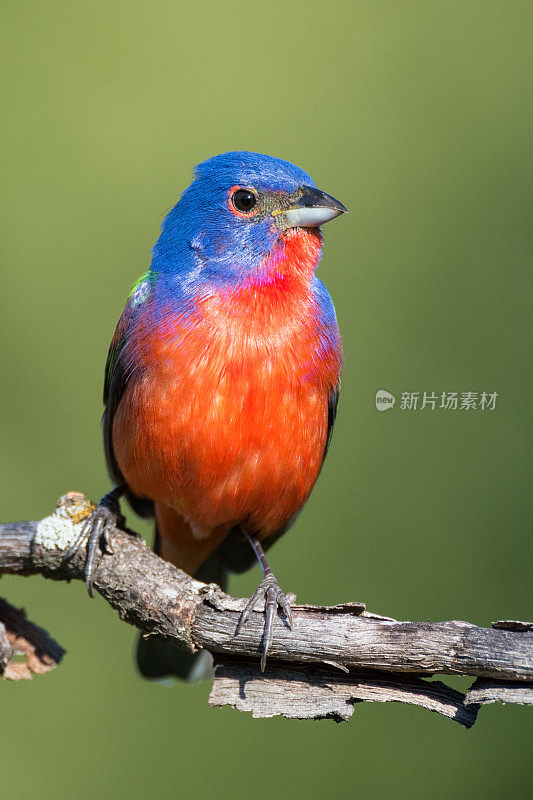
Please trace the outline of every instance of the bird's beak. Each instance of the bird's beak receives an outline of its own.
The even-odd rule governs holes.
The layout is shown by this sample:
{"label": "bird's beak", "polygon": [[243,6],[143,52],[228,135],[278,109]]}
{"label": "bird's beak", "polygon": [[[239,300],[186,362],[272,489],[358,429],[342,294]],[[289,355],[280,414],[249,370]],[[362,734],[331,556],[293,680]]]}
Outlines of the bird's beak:
{"label": "bird's beak", "polygon": [[289,208],[275,212],[280,215],[283,227],[317,227],[333,219],[343,213],[347,212],[346,207],[338,200],[332,196],[316,188],[303,186],[304,193]]}

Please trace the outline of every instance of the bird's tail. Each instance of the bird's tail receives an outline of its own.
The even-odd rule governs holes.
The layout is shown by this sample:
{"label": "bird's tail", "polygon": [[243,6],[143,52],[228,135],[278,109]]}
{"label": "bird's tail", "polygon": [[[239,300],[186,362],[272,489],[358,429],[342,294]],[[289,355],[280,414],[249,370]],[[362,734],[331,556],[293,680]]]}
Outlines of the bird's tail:
{"label": "bird's tail", "polygon": [[[154,679],[176,676],[184,681],[197,682],[210,678],[214,675],[212,657],[207,651],[201,650],[192,654],[184,645],[174,644],[154,636],[146,638],[140,636],[137,641],[136,658],[139,671],[145,678]],[[214,552],[194,576],[199,580],[208,583],[213,582],[218,584],[222,589],[226,589],[228,572],[223,563],[220,552]],[[159,545],[158,538],[157,530],[154,549],[157,554]]]}

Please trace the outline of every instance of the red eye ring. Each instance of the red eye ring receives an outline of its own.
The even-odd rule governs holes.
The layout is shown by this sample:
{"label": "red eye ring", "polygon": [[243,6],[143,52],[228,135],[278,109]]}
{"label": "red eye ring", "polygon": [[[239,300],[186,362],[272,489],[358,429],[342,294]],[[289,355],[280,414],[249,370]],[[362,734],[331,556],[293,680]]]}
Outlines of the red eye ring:
{"label": "red eye ring", "polygon": [[229,192],[229,207],[231,212],[238,217],[249,218],[255,215],[258,209],[258,198],[254,188],[239,186],[233,186]]}

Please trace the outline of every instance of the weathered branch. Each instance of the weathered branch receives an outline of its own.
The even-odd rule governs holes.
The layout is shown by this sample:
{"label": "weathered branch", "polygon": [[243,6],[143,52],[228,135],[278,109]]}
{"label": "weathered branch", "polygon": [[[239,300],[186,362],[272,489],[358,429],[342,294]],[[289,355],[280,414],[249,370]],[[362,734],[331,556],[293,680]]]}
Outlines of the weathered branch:
{"label": "weathered branch", "polygon": [[[294,606],[294,627],[291,632],[278,618],[266,673],[259,672],[258,653],[263,624],[261,609],[253,613],[239,636],[235,636],[236,623],[246,601],[230,597],[213,584],[200,583],[154,554],[140,538],[118,529],[111,536],[113,554],[100,556],[93,585],[119,614],[146,634],[184,642],[192,649],[203,647],[211,651],[219,665],[210,700],[212,705],[230,704],[253,712],[254,716],[327,717],[342,720],[352,713],[353,703],[362,700],[393,700],[420,705],[451,717],[467,726],[473,725],[479,702],[533,702],[533,631],[528,623],[501,621],[491,630],[463,622],[401,622],[366,611],[363,603],[348,603],[335,606]],[[82,494],[72,493],[61,498],[54,514],[38,522],[25,522],[0,525],[0,573],[41,574],[50,578],[66,580],[83,578],[84,547],[65,565],[63,555],[78,534],[83,521],[94,507]],[[427,681],[421,677],[438,673],[474,676],[479,678],[466,697],[437,681]]]}
{"label": "weathered branch", "polygon": [[[16,609],[0,597],[0,675],[9,680],[31,679],[32,674],[43,674],[57,665],[64,655],[64,651],[43,629],[26,619],[25,609]],[[17,660],[17,656],[23,656],[22,660]]]}

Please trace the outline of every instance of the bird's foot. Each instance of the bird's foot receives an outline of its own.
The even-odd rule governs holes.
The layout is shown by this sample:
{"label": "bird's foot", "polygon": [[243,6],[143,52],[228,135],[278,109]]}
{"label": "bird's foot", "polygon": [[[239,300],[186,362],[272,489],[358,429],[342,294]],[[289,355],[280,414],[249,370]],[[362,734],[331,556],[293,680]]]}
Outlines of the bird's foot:
{"label": "bird's foot", "polygon": [[272,572],[268,570],[257,589],[253,594],[241,615],[234,635],[238,635],[258,600],[263,597],[265,601],[265,620],[263,636],[261,660],[260,664],[262,673],[265,668],[267,656],[273,637],[273,621],[277,608],[283,609],[289,628],[292,629],[292,621],[290,601],[280,587]]}
{"label": "bird's foot", "polygon": [[118,527],[123,527],[125,521],[120,509],[119,498],[124,490],[122,485],[105,495],[100,501],[93,512],[86,519],[77,538],[71,545],[63,558],[64,564],[71,558],[82,544],[86,542],[86,558],[84,570],[86,586],[90,597],[93,597],[93,583],[95,568],[96,555],[99,548],[103,553],[112,554],[113,550],[111,545],[110,534]]}

